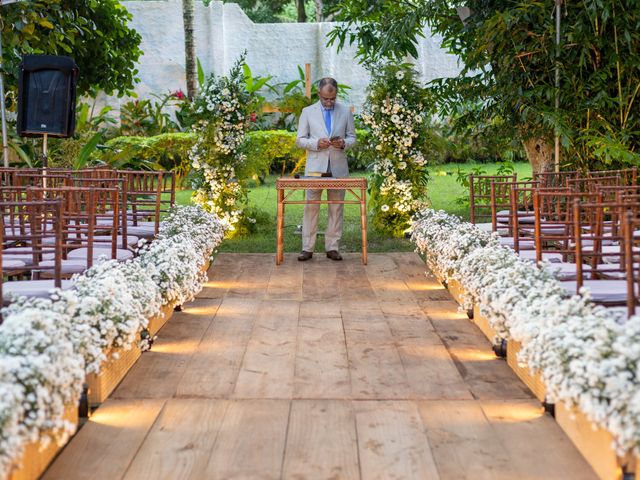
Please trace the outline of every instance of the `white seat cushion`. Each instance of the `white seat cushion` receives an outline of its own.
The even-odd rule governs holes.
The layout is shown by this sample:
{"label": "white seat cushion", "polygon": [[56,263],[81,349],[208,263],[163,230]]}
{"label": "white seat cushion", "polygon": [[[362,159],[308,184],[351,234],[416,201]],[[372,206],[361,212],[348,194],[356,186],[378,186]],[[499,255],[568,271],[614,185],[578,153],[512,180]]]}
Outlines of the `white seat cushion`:
{"label": "white seat cushion", "polygon": [[[71,251],[67,255],[67,259],[80,259],[87,258],[88,254],[88,249],[85,247],[77,249]],[[93,252],[93,257],[94,261],[98,259],[103,256],[108,259],[112,259],[112,254],[111,249],[101,248],[96,248],[94,245]],[[116,259],[122,261],[127,260],[134,257],[133,252],[128,250],[120,249],[116,249]]]}
{"label": "white seat cushion", "polygon": [[[582,285],[590,290],[592,299],[598,303],[606,303],[610,304],[615,303],[622,303],[626,302],[627,296],[627,285],[625,280],[585,280]],[[575,294],[577,293],[577,281],[568,281],[562,282],[562,286],[570,293]]]}
{"label": "white seat cushion", "polygon": [[19,260],[9,259],[5,259],[3,256],[2,261],[2,266],[3,270],[12,270],[24,268],[26,266],[25,262]]}
{"label": "white seat cushion", "polygon": [[[552,263],[547,266],[547,270],[549,270],[557,279],[562,281],[575,280],[577,277],[577,265],[574,263],[570,263],[563,262],[559,263]],[[590,265],[582,264],[583,274],[590,274],[591,269]]]}
{"label": "white seat cushion", "polygon": [[[87,268],[87,263],[86,259],[61,259],[61,273],[64,275],[71,275],[76,273],[80,273],[84,272]],[[46,268],[48,272],[52,272],[55,265],[55,260],[46,260],[39,263],[39,267]]]}
{"label": "white seat cushion", "polygon": [[[51,290],[55,288],[54,280],[26,280],[28,281],[3,282],[3,300],[6,301],[10,299],[12,295],[16,295],[41,298],[48,298]],[[72,286],[72,282],[69,280],[63,280],[61,288],[64,290],[68,289]]]}
{"label": "white seat cushion", "polygon": [[[563,261],[563,257],[562,254],[559,254],[547,252],[543,252],[542,259],[554,263],[559,263]],[[535,250],[522,250],[518,252],[519,257],[524,260],[536,261],[537,257]]]}
{"label": "white seat cushion", "polygon": [[140,226],[127,226],[127,233],[131,235],[137,236],[143,238],[150,238],[155,236],[155,226],[147,226],[144,225]]}

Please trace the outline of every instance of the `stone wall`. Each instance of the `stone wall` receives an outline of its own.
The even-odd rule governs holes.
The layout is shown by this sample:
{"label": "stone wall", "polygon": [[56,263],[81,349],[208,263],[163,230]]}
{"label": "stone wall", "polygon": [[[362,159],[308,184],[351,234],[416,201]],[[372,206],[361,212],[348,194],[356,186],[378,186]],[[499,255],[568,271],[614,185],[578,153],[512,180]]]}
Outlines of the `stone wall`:
{"label": "stone wall", "polygon": [[[358,108],[364,100],[369,78],[367,73],[354,58],[354,48],[349,47],[338,53],[335,47],[326,47],[326,35],[335,25],[330,23],[306,23],[254,24],[236,4],[214,1],[207,8],[200,1],[196,1],[196,44],[197,54],[206,72],[225,73],[241,53],[247,50],[247,62],[255,75],[273,75],[273,83],[293,81],[299,76],[297,66],[311,63],[313,80],[325,76],[334,76],[339,82],[352,86],[349,101]],[[184,63],[184,39],[181,0],[146,0],[121,2],[133,15],[133,27],[141,34],[143,55],[139,68],[141,81],[136,90],[141,97],[185,88]],[[437,37],[426,35],[419,45],[420,54],[416,64],[425,82],[435,78],[458,75],[459,70],[457,58],[444,52]]]}

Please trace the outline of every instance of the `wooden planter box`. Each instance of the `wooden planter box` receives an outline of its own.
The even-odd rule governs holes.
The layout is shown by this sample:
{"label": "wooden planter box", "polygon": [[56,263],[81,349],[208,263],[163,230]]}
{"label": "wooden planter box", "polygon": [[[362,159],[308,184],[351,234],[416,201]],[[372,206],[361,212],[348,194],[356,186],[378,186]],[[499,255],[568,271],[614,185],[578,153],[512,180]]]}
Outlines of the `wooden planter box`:
{"label": "wooden planter box", "polygon": [[485,316],[481,314],[478,306],[474,304],[473,313],[473,321],[479,328],[486,337],[491,343],[493,345],[495,341],[498,336],[495,331],[490,325],[488,320]]}
{"label": "wooden planter box", "polygon": [[627,464],[627,459],[618,457],[612,447],[613,438],[609,431],[600,428],[594,429],[592,424],[580,410],[567,408],[562,402],[555,405],[555,420],[601,479],[606,480],[620,480],[623,476],[623,470],[622,466]]}
{"label": "wooden planter box", "polygon": [[465,296],[466,292],[462,286],[455,280],[451,279],[447,284],[447,289],[454,299],[459,305],[463,305],[463,296]]}
{"label": "wooden planter box", "polygon": [[[26,447],[22,458],[17,464],[16,468],[9,474],[8,480],[36,480],[42,475],[48,466],[64,446],[59,446],[55,440],[53,440],[45,449],[41,450],[39,442],[30,443]],[[78,404],[68,404],[65,409],[64,419],[76,425],[78,424]]]}
{"label": "wooden planter box", "polygon": [[[90,406],[96,406],[104,402],[122,380],[141,355],[141,351],[136,342],[129,350],[124,350],[120,349],[114,350],[107,355],[107,360],[101,365],[100,374],[88,374],[86,380],[89,387],[88,397]],[[114,352],[118,352],[118,358],[114,358]]]}
{"label": "wooden planter box", "polygon": [[172,316],[174,311],[175,306],[172,302],[162,307],[160,314],[149,319],[149,321],[147,329],[152,337],[155,336],[158,332],[167,322]]}
{"label": "wooden planter box", "polygon": [[518,342],[513,340],[509,340],[507,350],[507,362],[510,367],[516,374],[528,387],[540,402],[544,402],[546,399],[546,387],[538,374],[532,374],[527,366],[522,367],[518,365],[517,355],[521,348],[521,344]]}

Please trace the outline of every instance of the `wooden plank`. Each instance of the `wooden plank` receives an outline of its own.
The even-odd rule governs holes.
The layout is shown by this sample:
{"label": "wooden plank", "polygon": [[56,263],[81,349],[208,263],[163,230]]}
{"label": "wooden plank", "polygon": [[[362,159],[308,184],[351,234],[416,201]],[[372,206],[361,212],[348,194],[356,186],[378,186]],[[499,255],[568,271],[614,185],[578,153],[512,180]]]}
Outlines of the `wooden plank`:
{"label": "wooden plank", "polygon": [[303,266],[303,262],[298,262],[291,255],[287,255],[284,263],[276,268],[272,269],[267,288],[267,298],[277,300],[302,300]]}
{"label": "wooden plank", "polygon": [[491,345],[476,325],[470,322],[466,317],[457,313],[457,308],[453,302],[436,302],[442,304],[427,312],[436,331],[442,340],[462,377],[470,388],[475,398],[486,400],[493,399],[532,399],[532,394],[511,370],[503,359],[497,358],[491,349]]}
{"label": "wooden plank", "polygon": [[518,458],[511,458],[502,442],[486,418],[478,402],[474,401],[425,401],[417,404],[427,432],[432,453],[442,479],[492,480],[522,478],[532,478],[525,476],[521,476],[521,472],[517,470]]}
{"label": "wooden plank", "polygon": [[250,337],[254,322],[261,305],[261,301],[242,298],[225,298],[218,310],[217,314],[191,359],[177,387],[177,396],[217,398],[225,398],[230,396],[234,389],[244,354]]}
{"label": "wooden plank", "polygon": [[241,401],[231,401],[209,459],[208,465],[202,474],[193,478],[214,479],[243,478],[280,479],[290,405],[290,400],[243,400]]}
{"label": "wooden plank", "polygon": [[357,429],[360,466],[363,480],[410,479],[436,480],[440,478],[431,451],[417,407],[414,402],[394,401],[381,402],[377,401],[354,401]]}
{"label": "wooden plank", "polygon": [[294,374],[298,324],[299,302],[293,301],[279,301],[271,300],[262,303],[246,350],[234,392],[235,398],[291,398],[293,393]]}
{"label": "wooden plank", "polygon": [[330,263],[317,261],[312,263],[308,262],[304,262],[303,271],[303,280],[302,284],[303,298],[306,301],[320,301],[326,305],[334,304],[338,305],[341,293],[338,287],[338,276],[336,267],[333,262]]}
{"label": "wooden plank", "polygon": [[340,297],[342,302],[346,300],[357,301],[366,301],[375,302],[377,298],[366,274],[366,267],[361,264],[359,259],[347,262],[347,257],[345,257],[345,262],[336,262],[340,264],[336,266],[336,279],[337,289],[340,293]]}
{"label": "wooden plank", "polygon": [[163,407],[165,400],[116,400],[110,399],[100,406],[88,421],[75,436],[41,478],[49,480],[110,480],[122,477]]}
{"label": "wooden plank", "polygon": [[234,284],[228,291],[226,298],[233,298],[261,299],[265,298],[271,271],[275,268],[273,255],[269,254],[243,254],[240,256],[242,260],[238,267],[241,270]]}
{"label": "wooden plank", "polygon": [[156,423],[155,423],[123,478],[133,480],[145,478],[202,478],[201,473],[208,461],[211,449],[214,444],[227,407],[227,400],[191,399],[170,399],[166,404]]}
{"label": "wooden plank", "polygon": [[572,478],[586,480],[598,478],[570,440],[564,434],[552,417],[544,413],[540,403],[533,400],[507,400],[503,401],[481,401],[482,409],[511,457],[518,460],[518,468],[522,473],[521,478]]}
{"label": "wooden plank", "polygon": [[301,479],[308,478],[360,479],[354,412],[350,401],[337,400],[296,400],[292,402],[283,467],[283,478]]}
{"label": "wooden plank", "polygon": [[351,387],[348,358],[342,322],[341,317],[329,317],[317,316],[300,318],[299,325],[297,350],[296,355],[294,398],[349,398],[351,394]]}
{"label": "wooden plank", "polygon": [[425,302],[448,300],[451,298],[449,294],[445,288],[428,269],[428,268],[417,253],[387,253],[396,263],[400,272],[402,273],[405,282],[418,301]]}
{"label": "wooden plank", "polygon": [[114,398],[130,399],[139,398],[169,398],[175,395],[179,383],[200,343],[208,327],[212,323],[220,303],[220,299],[201,299],[189,304],[184,312],[176,312],[170,321],[160,331],[151,351],[145,353],[137,362],[113,394]]}
{"label": "wooden plank", "polygon": [[201,292],[199,293],[198,298],[223,298],[231,288],[235,288],[242,269],[238,267],[241,261],[242,256],[235,254],[230,254],[222,253],[217,255],[213,263],[208,270],[208,279],[205,283]]}
{"label": "wooden plank", "polygon": [[415,297],[405,282],[404,277],[393,258],[386,255],[375,255],[370,258],[368,267],[366,271],[367,276],[376,296],[379,301],[403,303],[410,303],[415,302]]}
{"label": "wooden plank", "polygon": [[459,373],[446,348],[441,344],[413,344],[399,346],[398,349],[403,367],[410,386],[409,391],[412,398],[436,400],[440,399],[461,400],[469,400],[473,398],[469,387]]}

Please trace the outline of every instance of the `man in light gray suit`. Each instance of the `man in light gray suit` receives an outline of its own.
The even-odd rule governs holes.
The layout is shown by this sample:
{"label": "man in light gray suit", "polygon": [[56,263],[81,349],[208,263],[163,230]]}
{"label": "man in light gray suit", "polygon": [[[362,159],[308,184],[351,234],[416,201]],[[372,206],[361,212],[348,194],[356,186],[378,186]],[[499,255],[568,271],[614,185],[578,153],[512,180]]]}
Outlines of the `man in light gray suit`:
{"label": "man in light gray suit", "polygon": [[[356,138],[353,114],[347,106],[336,102],[338,87],[336,80],[332,78],[322,78],[318,84],[319,102],[303,109],[301,115],[298,128],[296,145],[307,150],[305,176],[318,176],[323,173],[328,173],[333,177],[348,177],[349,173],[345,151],[356,143]],[[328,258],[335,260],[342,260],[339,250],[343,221],[343,204],[328,204],[328,222],[325,234],[325,250]],[[302,251],[297,260],[304,261],[312,258],[315,246],[320,205],[316,204],[305,204],[302,237]],[[328,200],[345,200],[345,190],[327,190]],[[317,200],[321,198],[322,190],[307,190],[307,200]]]}

